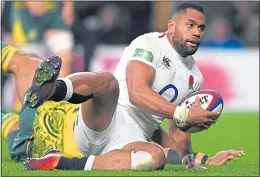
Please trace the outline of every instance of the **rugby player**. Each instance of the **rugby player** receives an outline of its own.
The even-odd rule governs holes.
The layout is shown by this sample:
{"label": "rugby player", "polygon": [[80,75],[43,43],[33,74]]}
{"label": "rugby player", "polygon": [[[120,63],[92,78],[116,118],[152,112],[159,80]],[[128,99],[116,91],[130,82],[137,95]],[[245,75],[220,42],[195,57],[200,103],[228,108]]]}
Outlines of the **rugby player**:
{"label": "rugby player", "polygon": [[[79,157],[83,154],[78,150],[73,133],[73,127],[77,113],[78,105],[73,105],[65,101],[63,102],[48,102],[48,106],[43,106],[37,109],[32,109],[25,105],[23,107],[19,115],[12,113],[2,113],[2,135],[8,142],[8,151],[12,160],[15,161],[22,161],[28,157],[41,157],[49,148],[54,147],[60,149],[65,155],[72,156],[77,156]],[[42,59],[34,54],[22,52],[17,48],[9,45],[1,41],[1,61],[2,71],[11,73],[14,75],[18,94],[21,102],[23,102],[24,95],[30,84],[37,66],[41,63]]]}
{"label": "rugby player", "polygon": [[[85,156],[81,158],[70,158],[66,157],[54,149],[49,150],[42,158],[29,159],[25,164],[25,169],[51,170],[55,169],[78,170],[145,170],[162,169],[166,163],[163,148],[151,142],[152,135],[155,130],[160,128],[160,124],[164,118],[182,121],[194,125],[203,125],[206,129],[215,121],[210,118],[220,114],[215,112],[209,112],[201,108],[198,97],[188,113],[185,108],[178,105],[186,96],[200,88],[203,78],[191,55],[197,51],[200,41],[204,34],[205,20],[203,8],[199,5],[194,3],[183,3],[176,8],[172,18],[168,23],[168,29],[166,33],[149,33],[136,38],[125,50],[115,72],[115,76],[108,72],[90,73],[76,73],[57,80],[58,73],[61,66],[61,60],[55,56],[41,63],[37,69],[31,86],[26,93],[25,101],[32,108],[37,108],[46,101],[50,100],[59,102],[65,100],[73,104],[80,104],[78,115],[74,128],[76,142],[80,150]],[[194,156],[191,151],[189,140],[189,135],[179,133],[185,143],[183,148],[176,148],[186,168],[192,168],[195,164]],[[188,83],[190,76],[194,79],[194,83]],[[169,92],[170,88],[173,92]]]}
{"label": "rugby player", "polygon": [[[83,155],[79,150],[77,146],[73,135],[74,131],[73,128],[76,118],[79,105],[76,105],[65,102],[47,102],[37,109],[32,109],[25,105],[19,115],[14,113],[8,113],[2,114],[2,134],[8,141],[8,151],[13,161],[22,161],[28,157],[37,157],[41,156],[51,147],[58,149],[68,157],[82,157]],[[40,59],[36,55],[32,54],[21,53],[17,48],[1,43],[1,59],[2,69],[5,73],[7,71],[13,73],[16,77],[19,73],[20,77],[16,79],[24,78],[22,83],[27,83],[31,80],[33,69],[40,63]],[[164,147],[169,147],[172,149],[164,148],[166,160],[166,164],[181,164],[181,159],[174,149],[176,148],[166,133],[160,129],[157,129],[151,139]],[[202,164],[214,165],[215,164],[221,165],[231,160],[236,158],[236,156],[242,155],[242,151],[231,150],[218,152],[214,157],[208,158],[208,156],[202,153],[194,153],[195,157],[195,162],[197,165]],[[23,92],[24,88],[23,85],[17,85],[19,93]],[[29,67],[22,67],[26,63]]]}
{"label": "rugby player", "polygon": [[39,53],[39,49],[41,48],[41,45],[37,45],[44,40],[49,50],[53,53],[57,55],[62,57],[63,63],[63,67],[61,71],[60,76],[64,77],[71,73],[72,69],[72,60],[73,38],[70,27],[73,23],[73,19],[74,1],[64,1],[62,8],[61,7],[62,3],[53,1],[47,1],[42,1],[35,2],[31,1],[13,1],[10,13],[10,22],[12,30],[12,35],[14,42],[22,51],[29,52]]}

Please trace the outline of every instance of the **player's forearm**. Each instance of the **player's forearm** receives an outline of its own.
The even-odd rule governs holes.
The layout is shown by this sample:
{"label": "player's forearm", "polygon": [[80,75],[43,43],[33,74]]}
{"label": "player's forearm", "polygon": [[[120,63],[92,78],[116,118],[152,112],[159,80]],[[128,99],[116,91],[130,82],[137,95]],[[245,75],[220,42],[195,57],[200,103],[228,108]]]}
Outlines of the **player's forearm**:
{"label": "player's forearm", "polygon": [[136,89],[133,91],[129,91],[129,95],[130,101],[132,104],[145,111],[161,117],[166,117],[164,118],[172,119],[176,106],[161,96],[149,87],[147,86],[148,87],[144,87]]}
{"label": "player's forearm", "polygon": [[[191,143],[189,134],[183,132],[176,127],[176,130],[174,131],[172,130],[174,129],[170,128],[174,126],[170,126],[169,129],[169,133],[167,133],[164,129],[160,128],[154,131],[156,132],[153,133],[152,140],[155,142],[159,144],[164,148],[176,149],[175,150],[182,159],[185,155],[193,153],[192,152]],[[168,124],[169,124],[174,120],[168,120]]]}
{"label": "player's forearm", "polygon": [[179,145],[171,139],[169,135],[164,129],[160,127],[161,128],[156,129],[153,134],[151,138],[153,142],[155,142],[160,145],[164,148],[177,149],[177,145]]}
{"label": "player's forearm", "polygon": [[[191,151],[191,145],[189,140],[188,142],[188,146],[183,148],[185,149],[189,149],[188,153],[184,154],[183,155],[183,150],[180,149],[183,147],[181,142],[177,140],[176,141],[171,138],[170,137],[166,132],[164,129],[160,128],[156,130],[155,131],[152,137],[152,140],[157,143],[163,147],[166,159],[166,164],[182,164],[182,159],[185,155],[189,154],[193,154],[194,156],[196,166],[197,165],[204,164],[208,163],[208,157],[206,154],[194,152]],[[178,147],[179,143],[181,147]],[[180,136],[180,135],[178,132],[177,134]],[[187,143],[183,143],[186,144],[187,146]]]}
{"label": "player's forearm", "polygon": [[[35,70],[41,61],[40,57],[32,53],[25,53],[18,51],[12,56],[12,57],[9,63],[8,64],[8,68],[7,68],[9,72],[12,72],[15,76],[20,75],[24,76],[25,75],[30,75],[30,73],[33,77],[34,72],[34,68]],[[23,69],[26,68],[23,66],[26,66],[27,69]]]}
{"label": "player's forearm", "polygon": [[174,144],[177,144],[176,148],[180,156],[183,157],[188,154],[191,154],[192,152],[192,148],[190,134],[184,132],[179,129],[176,125],[176,123],[172,120],[168,120],[168,124],[169,130],[168,134],[171,140],[172,141],[176,143]]}
{"label": "player's forearm", "polygon": [[[166,164],[174,164],[174,165],[178,164],[182,164],[182,159],[178,154],[176,150],[172,149],[167,149],[163,152],[165,152],[166,162]],[[195,164],[197,165],[206,164],[211,165],[209,161],[210,158],[206,154],[202,153],[192,152],[193,155],[195,160]]]}
{"label": "player's forearm", "polygon": [[164,150],[166,159],[166,164],[182,164],[182,160],[185,155],[192,154],[194,155],[195,163],[196,165],[207,164],[208,164],[208,157],[206,154],[198,152],[192,152],[192,148],[190,136],[189,137],[185,136],[181,136],[180,133],[176,133],[178,138],[177,139],[172,136],[171,137],[163,130],[156,132],[157,134],[161,134],[161,139],[160,139],[156,142],[161,145],[164,149],[167,148],[169,148],[167,152],[167,150]]}

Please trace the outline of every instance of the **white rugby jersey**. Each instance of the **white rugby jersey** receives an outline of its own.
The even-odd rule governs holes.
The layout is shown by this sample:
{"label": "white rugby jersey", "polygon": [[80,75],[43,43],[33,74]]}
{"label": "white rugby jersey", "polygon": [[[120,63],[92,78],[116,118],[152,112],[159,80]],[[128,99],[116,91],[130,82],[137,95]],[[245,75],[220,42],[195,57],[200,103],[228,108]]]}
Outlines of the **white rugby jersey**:
{"label": "white rugby jersey", "polygon": [[155,129],[159,127],[164,118],[143,111],[130,103],[129,98],[126,80],[126,69],[127,65],[130,60],[138,60],[152,67],[156,70],[154,81],[152,85],[152,89],[171,102],[178,105],[186,96],[199,89],[203,82],[203,77],[192,56],[182,57],[173,49],[167,37],[166,33],[153,32],[142,35],[133,40],[123,53],[114,73],[115,77],[119,80],[120,94],[118,104],[124,106],[126,111],[135,122],[140,126],[147,138],[151,137]]}

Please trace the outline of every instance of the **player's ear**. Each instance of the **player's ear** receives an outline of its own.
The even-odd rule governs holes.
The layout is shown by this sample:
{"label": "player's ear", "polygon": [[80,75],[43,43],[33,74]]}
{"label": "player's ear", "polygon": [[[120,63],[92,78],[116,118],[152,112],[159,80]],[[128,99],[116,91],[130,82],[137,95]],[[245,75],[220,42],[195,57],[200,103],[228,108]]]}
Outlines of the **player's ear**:
{"label": "player's ear", "polygon": [[169,34],[173,34],[175,30],[176,21],[175,23],[175,21],[171,19],[171,20],[168,21],[168,32]]}

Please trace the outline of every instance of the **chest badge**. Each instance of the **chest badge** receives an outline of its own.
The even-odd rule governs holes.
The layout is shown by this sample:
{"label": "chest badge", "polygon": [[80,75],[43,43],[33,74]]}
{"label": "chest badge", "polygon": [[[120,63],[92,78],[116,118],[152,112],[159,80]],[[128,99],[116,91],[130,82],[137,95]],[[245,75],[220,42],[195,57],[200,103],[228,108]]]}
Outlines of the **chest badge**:
{"label": "chest badge", "polygon": [[194,79],[195,78],[191,75],[190,74],[189,81],[189,85],[188,83],[189,89],[193,89]]}

